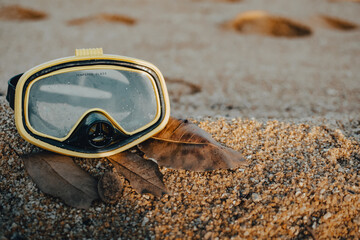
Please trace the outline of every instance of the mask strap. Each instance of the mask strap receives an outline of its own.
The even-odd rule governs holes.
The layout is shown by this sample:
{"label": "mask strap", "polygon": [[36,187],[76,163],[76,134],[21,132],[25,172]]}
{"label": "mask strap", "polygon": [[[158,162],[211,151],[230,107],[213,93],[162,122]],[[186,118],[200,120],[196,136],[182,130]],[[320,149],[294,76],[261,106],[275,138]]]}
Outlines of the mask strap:
{"label": "mask strap", "polygon": [[8,87],[6,99],[8,101],[11,108],[14,109],[15,93],[16,86],[20,78],[23,74],[24,73],[20,74],[19,74],[11,78],[8,82]]}

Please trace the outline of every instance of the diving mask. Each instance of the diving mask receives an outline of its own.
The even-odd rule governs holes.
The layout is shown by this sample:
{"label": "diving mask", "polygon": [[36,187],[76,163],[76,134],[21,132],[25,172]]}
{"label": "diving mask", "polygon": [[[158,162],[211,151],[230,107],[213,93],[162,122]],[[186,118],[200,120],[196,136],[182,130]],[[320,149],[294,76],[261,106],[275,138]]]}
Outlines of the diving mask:
{"label": "diving mask", "polygon": [[169,99],[164,79],[161,73],[154,65],[141,60],[113,55],[104,55],[101,49],[81,49],[76,51],[76,56],[59,59],[42,64],[10,79],[8,88],[7,99],[15,112],[15,122],[19,133],[27,141],[42,148],[62,154],[80,157],[103,157],[115,154],[130,148],[149,138],[163,129],[166,125],[170,115],[170,108]]}

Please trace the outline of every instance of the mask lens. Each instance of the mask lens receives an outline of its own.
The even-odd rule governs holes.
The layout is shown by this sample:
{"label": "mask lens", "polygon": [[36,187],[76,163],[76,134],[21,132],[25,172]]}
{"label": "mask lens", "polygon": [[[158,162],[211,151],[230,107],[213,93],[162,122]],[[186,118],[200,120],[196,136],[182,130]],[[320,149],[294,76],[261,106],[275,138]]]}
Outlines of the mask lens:
{"label": "mask lens", "polygon": [[45,77],[34,81],[30,88],[28,96],[28,119],[32,128],[41,133],[57,138],[65,138],[79,121],[83,118],[85,114],[93,109],[100,109],[104,111],[109,115],[127,132],[133,132],[156,120],[159,106],[159,102],[155,83],[150,74],[141,71],[120,69],[118,70],[110,69],[97,69],[93,70],[84,70],[61,73]]}

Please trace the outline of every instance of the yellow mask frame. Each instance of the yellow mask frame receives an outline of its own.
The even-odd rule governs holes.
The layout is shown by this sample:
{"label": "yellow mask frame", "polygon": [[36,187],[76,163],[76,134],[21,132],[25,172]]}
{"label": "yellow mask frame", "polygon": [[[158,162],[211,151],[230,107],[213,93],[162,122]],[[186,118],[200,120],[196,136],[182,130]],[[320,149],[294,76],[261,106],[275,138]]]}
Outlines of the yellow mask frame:
{"label": "yellow mask frame", "polygon": [[[159,69],[151,63],[137,59],[123,56],[103,54],[102,49],[80,49],[75,51],[75,56],[57,59],[37,66],[29,70],[23,74],[10,79],[9,84],[7,99],[15,112],[15,124],[20,135],[27,141],[37,146],[47,150],[66,155],[87,158],[96,158],[109,156],[126,150],[144,141],[162,130],[166,125],[170,116],[170,103],[165,81]],[[76,123],[65,137],[59,138],[44,134],[34,129],[30,123],[28,116],[28,102],[29,90],[35,82],[48,76],[56,75],[61,73],[88,69],[118,69],[126,71],[140,72],[147,76],[153,87],[156,98],[157,109],[156,116],[149,122],[133,131],[127,131],[108,113],[100,108],[88,109]],[[105,147],[93,147],[82,143],[83,139],[78,136],[72,136],[80,133],[78,129],[81,122],[89,113],[102,114],[108,122],[106,126],[114,128],[115,135]]]}

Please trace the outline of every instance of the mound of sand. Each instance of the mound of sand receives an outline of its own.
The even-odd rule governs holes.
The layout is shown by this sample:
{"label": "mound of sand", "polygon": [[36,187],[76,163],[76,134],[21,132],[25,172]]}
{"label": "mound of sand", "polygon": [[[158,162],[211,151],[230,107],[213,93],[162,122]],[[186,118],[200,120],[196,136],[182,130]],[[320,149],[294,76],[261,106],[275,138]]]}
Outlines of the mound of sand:
{"label": "mound of sand", "polygon": [[[12,111],[5,102],[4,97],[0,97],[0,127],[1,131],[0,140],[0,187],[2,195],[0,202],[2,219],[0,223],[3,236],[10,239],[31,238],[120,238],[131,238],[138,239],[151,238],[186,239],[228,239],[253,238],[266,239],[270,237],[299,238],[357,238],[360,232],[360,149],[359,142],[352,138],[346,137],[337,125],[326,123],[324,119],[313,122],[265,121],[238,119],[210,119],[197,122],[201,128],[211,133],[216,140],[243,153],[251,163],[246,169],[223,170],[201,173],[161,168],[165,183],[172,194],[155,199],[151,196],[137,194],[127,182],[124,191],[118,203],[113,205],[95,201],[89,210],[79,210],[67,206],[59,199],[43,194],[36,186],[25,171],[22,160],[15,152],[24,153],[30,152],[33,147],[21,140],[14,127]],[[113,167],[103,159],[75,159],[76,163],[98,179]]]}

